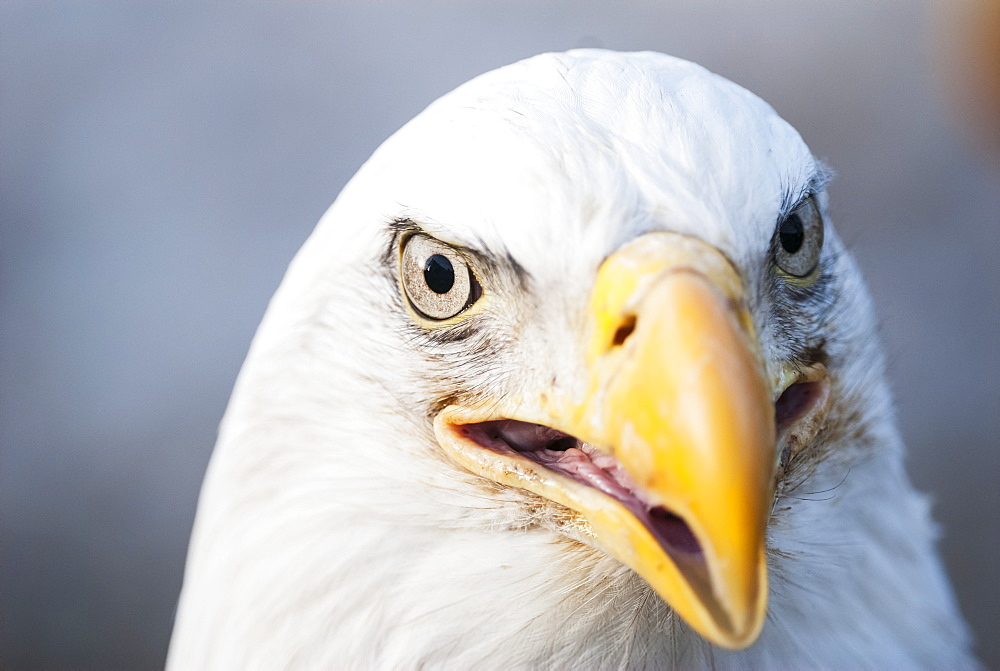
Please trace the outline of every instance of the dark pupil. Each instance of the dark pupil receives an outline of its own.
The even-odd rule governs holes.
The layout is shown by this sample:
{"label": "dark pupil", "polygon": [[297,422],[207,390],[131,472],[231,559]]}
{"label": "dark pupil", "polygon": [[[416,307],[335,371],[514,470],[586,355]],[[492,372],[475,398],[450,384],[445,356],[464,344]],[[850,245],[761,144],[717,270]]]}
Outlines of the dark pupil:
{"label": "dark pupil", "polygon": [[783,248],[787,253],[792,254],[796,253],[801,247],[804,241],[804,233],[802,221],[798,214],[793,213],[780,223],[778,232],[780,242]]}
{"label": "dark pupil", "polygon": [[450,261],[444,255],[436,254],[428,258],[425,264],[424,271],[425,280],[429,288],[436,293],[440,294],[444,294],[451,290],[454,284],[455,277],[453,267]]}

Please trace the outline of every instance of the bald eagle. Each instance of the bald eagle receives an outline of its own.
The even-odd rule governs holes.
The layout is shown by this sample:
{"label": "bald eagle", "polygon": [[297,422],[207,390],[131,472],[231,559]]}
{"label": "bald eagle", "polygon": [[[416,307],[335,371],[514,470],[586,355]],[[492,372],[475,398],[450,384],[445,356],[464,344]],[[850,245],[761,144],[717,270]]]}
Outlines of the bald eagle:
{"label": "bald eagle", "polygon": [[483,75],[438,100],[383,144],[347,185],[292,263],[253,341],[227,411],[202,491],[168,663],[174,670],[218,668],[974,668],[967,632],[934,548],[928,505],[907,481],[870,300],[855,264],[830,225],[825,187],[830,175],[791,126],[750,92],[691,63],[659,54],[581,50],[535,57]]}

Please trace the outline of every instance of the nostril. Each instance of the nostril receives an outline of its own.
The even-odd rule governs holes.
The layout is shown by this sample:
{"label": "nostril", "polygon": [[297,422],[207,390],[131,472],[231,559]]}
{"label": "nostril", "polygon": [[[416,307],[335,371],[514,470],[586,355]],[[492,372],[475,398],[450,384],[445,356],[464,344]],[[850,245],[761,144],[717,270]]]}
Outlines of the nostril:
{"label": "nostril", "polygon": [[636,317],[633,315],[628,315],[616,331],[613,338],[612,345],[614,347],[623,345],[624,343],[633,332],[636,326]]}

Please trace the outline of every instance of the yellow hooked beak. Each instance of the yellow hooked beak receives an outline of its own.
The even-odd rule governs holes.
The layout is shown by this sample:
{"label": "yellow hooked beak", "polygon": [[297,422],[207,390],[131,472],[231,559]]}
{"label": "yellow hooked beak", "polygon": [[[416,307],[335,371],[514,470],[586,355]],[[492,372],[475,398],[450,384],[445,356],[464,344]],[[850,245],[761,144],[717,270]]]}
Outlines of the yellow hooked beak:
{"label": "yellow hooked beak", "polygon": [[[441,412],[434,423],[440,444],[454,461],[487,478],[532,491],[577,511],[589,525],[594,543],[636,571],[683,619],[708,640],[727,648],[745,648],[757,638],[764,621],[767,590],[765,531],[775,488],[775,408],[741,283],[730,262],[714,248],[693,238],[667,233],[651,233],[634,240],[606,260],[599,270],[592,294],[586,363],[589,388],[584,399],[563,397],[554,390],[538,391],[536,403],[520,403],[516,416],[489,409],[452,406]],[[506,418],[546,425],[599,450],[627,473],[619,479],[630,493],[617,497],[533,460],[497,441],[477,440],[473,426]]]}

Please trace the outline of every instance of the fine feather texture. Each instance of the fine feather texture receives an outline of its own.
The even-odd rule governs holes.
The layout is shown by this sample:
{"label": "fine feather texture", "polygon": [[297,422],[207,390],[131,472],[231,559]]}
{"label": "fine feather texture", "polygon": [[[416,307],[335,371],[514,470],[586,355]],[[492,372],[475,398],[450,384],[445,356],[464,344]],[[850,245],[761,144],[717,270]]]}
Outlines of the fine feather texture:
{"label": "fine feather texture", "polygon": [[[824,210],[826,172],[795,131],[754,95],[698,66],[659,54],[586,50],[539,56],[481,76],[436,102],[384,144],[345,188],[292,264],[260,327],[234,392],[203,488],[168,665],[172,668],[372,668],[445,667],[666,668],[973,668],[967,634],[933,548],[934,530],[924,501],[905,476],[870,300],[858,272],[833,230],[827,229],[820,278],[808,292],[777,277],[769,256],[775,221],[814,189]],[[766,625],[759,640],[745,651],[729,652],[706,643],[630,570],[586,543],[586,528],[575,513],[535,495],[488,481],[451,464],[437,445],[431,425],[435,411],[455,400],[503,398],[528,387],[582,388],[583,322],[597,267],[610,253],[638,235],[660,229],[699,237],[728,255],[750,290],[751,308],[768,367],[822,360],[830,371],[833,403],[819,437],[787,464],[768,531],[770,598]],[[430,331],[412,319],[395,270],[400,233],[419,229],[468,253],[488,290],[483,309],[460,325]]]}

